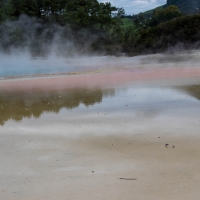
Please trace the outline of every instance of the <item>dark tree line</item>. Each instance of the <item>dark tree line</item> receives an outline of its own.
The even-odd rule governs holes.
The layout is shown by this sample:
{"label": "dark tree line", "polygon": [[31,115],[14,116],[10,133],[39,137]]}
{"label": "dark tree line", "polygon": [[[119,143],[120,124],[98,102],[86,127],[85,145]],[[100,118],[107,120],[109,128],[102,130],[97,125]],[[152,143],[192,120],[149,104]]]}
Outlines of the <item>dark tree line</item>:
{"label": "dark tree line", "polygon": [[189,16],[185,15],[181,13],[177,6],[171,5],[162,9],[154,10],[152,15],[145,15],[145,13],[140,13],[137,15],[133,15],[132,19],[137,31],[135,32],[137,37],[134,37],[131,42],[124,43],[124,50],[131,55],[142,53],[146,53],[150,52],[151,53],[162,52],[166,50],[175,46],[178,46],[182,48],[200,48],[200,36],[199,32],[200,22],[200,14],[197,14]]}
{"label": "dark tree line", "polygon": [[[92,52],[110,54],[115,54],[122,51],[131,55],[143,52],[150,49],[154,52],[159,51],[179,43],[192,44],[200,41],[199,35],[200,19],[200,15],[188,16],[183,15],[176,6],[172,5],[154,11],[151,15],[143,13],[127,17],[133,22],[131,26],[123,27],[123,20],[125,13],[123,8],[117,8],[109,3],[101,3],[96,0],[0,0],[0,50],[9,50],[9,47],[21,48],[27,46],[34,55],[41,54],[46,54],[52,47],[57,45],[57,49],[64,55],[69,55],[73,54],[71,48],[73,45],[75,51],[84,52],[88,51]],[[25,18],[22,19],[23,15],[30,16],[29,21]]]}
{"label": "dark tree line", "polygon": [[163,51],[170,47],[176,46],[177,45],[181,45],[182,47],[187,49],[192,47],[193,48],[200,48],[200,15],[194,15],[192,16],[183,16],[172,19],[174,20],[166,21],[168,22],[158,24],[157,26],[148,28],[141,31],[139,40],[137,42],[137,46],[139,51],[147,50],[151,50],[151,52],[158,52]]}
{"label": "dark tree line", "polygon": [[[0,48],[7,49],[11,46],[17,47],[21,44],[26,45],[28,40],[26,39],[29,34],[31,34],[31,49],[38,52],[43,51],[41,45],[40,38],[42,38],[42,43],[47,40],[49,45],[55,37],[51,30],[53,30],[57,33],[59,28],[54,27],[58,25],[62,27],[60,33],[63,43],[70,40],[79,50],[82,45],[82,51],[84,51],[85,46],[88,46],[88,43],[92,43],[89,48],[92,52],[94,50],[99,52],[112,53],[113,50],[117,49],[120,44],[122,35],[121,24],[122,26],[122,17],[125,13],[124,9],[113,6],[109,2],[101,3],[96,0],[0,0]],[[26,30],[25,26],[22,21],[28,21],[21,17],[25,15],[32,19],[36,19],[41,21],[37,23],[34,22],[32,31]],[[11,30],[6,23],[8,21],[17,23],[12,24]],[[34,26],[38,23],[41,25]],[[48,27],[52,28],[48,31]],[[47,38],[43,38],[45,34]]]}
{"label": "dark tree line", "polygon": [[[20,121],[24,118],[29,118],[33,117],[38,118],[44,113],[51,112],[57,113],[63,108],[69,109],[73,109],[77,107],[82,103],[87,107],[93,105],[97,103],[101,103],[103,98],[109,96],[114,96],[116,92],[112,89],[103,90],[99,89],[92,89],[88,90],[88,89],[83,88],[81,89],[60,91],[58,92],[55,91],[35,92],[34,95],[30,92],[18,93],[0,92],[0,106],[1,104],[0,111],[1,112],[0,119],[0,126],[4,125],[6,121],[11,119],[16,121]],[[63,98],[59,98],[60,95]],[[57,103],[52,103],[55,101]]]}
{"label": "dark tree line", "polygon": [[118,21],[116,19],[120,17],[120,15],[124,14],[124,10],[117,8],[113,6],[109,3],[100,3],[96,0],[0,0],[0,23],[6,19],[17,19],[23,14],[33,17],[40,18],[46,21],[50,22],[54,22],[58,23],[62,25],[67,24],[65,23],[75,26],[95,28],[104,28],[112,25]]}

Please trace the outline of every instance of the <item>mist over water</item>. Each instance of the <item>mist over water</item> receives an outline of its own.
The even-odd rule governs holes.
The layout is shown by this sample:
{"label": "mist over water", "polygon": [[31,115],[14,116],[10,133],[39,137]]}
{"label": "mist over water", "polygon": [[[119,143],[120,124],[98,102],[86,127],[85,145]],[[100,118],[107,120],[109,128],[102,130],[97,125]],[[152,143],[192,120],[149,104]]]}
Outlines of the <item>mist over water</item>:
{"label": "mist over water", "polygon": [[90,48],[91,43],[95,41],[96,36],[92,34],[87,30],[84,30],[80,33],[72,30],[68,25],[62,26],[55,24],[49,23],[45,23],[37,19],[28,17],[23,15],[16,21],[6,21],[0,25],[0,76],[14,76],[34,74],[50,73],[72,71],[75,69],[70,69],[71,65],[66,59],[78,56],[89,55],[90,51],[89,46]]}
{"label": "mist over water", "polygon": [[49,24],[41,22],[40,20],[22,15],[17,21],[7,21],[0,25],[0,77],[45,74],[50,74],[74,72],[84,72],[97,70],[102,71],[108,70],[135,69],[147,69],[173,67],[198,67],[198,63],[200,62],[200,51],[187,51],[181,48],[181,46],[168,49],[165,54],[154,54],[131,57],[116,57],[97,55],[90,48],[91,44],[97,40],[97,36],[96,36],[87,30],[83,30],[82,33],[76,33],[68,26],[61,26],[54,24]]}
{"label": "mist over water", "polygon": [[53,56],[48,58],[44,57],[45,58],[38,57],[32,58],[28,53],[24,52],[25,53],[11,54],[1,54],[0,69],[0,71],[1,77],[12,76],[16,76],[31,75],[38,74],[53,73],[64,72],[68,71],[68,72],[72,71],[76,67],[72,67],[72,64],[65,59],[63,58],[58,58]]}
{"label": "mist over water", "polygon": [[79,39],[78,43],[74,38],[74,33],[68,26],[64,27],[48,24],[43,24],[38,20],[21,16],[20,20],[13,22],[8,21],[0,26],[0,164],[0,171],[1,199],[24,200],[30,199],[37,200],[64,199],[68,198],[73,200],[82,199],[90,200],[97,199],[119,200],[124,199],[183,199],[196,193],[195,200],[199,197],[199,164],[200,96],[200,51],[187,51],[177,47],[169,50],[164,54],[153,54],[128,57],[124,55],[120,57],[110,56],[94,55],[88,46],[97,38],[86,31],[81,35],[75,37]]}
{"label": "mist over water", "polygon": [[27,52],[20,52],[9,54],[0,53],[0,77],[15,76],[33,75],[42,74],[54,74],[58,73],[79,72],[99,71],[120,70],[126,69],[127,70],[144,70],[170,68],[174,68],[179,67],[184,68],[199,67],[200,57],[200,51],[195,51],[193,52],[186,52],[174,54],[154,54],[145,56],[125,57],[99,56],[83,56],[63,57],[59,57],[53,54],[45,57],[33,57]]}
{"label": "mist over water", "polygon": [[[0,48],[2,52],[8,53],[28,52],[32,57],[39,56],[47,56],[51,54],[58,56],[72,56],[76,54],[83,54],[94,40],[93,36],[85,30],[82,35],[75,35],[75,33],[68,25],[64,26],[61,26],[57,24],[45,23],[35,18],[31,18],[27,16],[23,15],[16,21],[6,21],[0,25]],[[76,39],[79,38],[79,40]],[[79,47],[82,46],[82,48]]]}
{"label": "mist over water", "polygon": [[[46,74],[66,73],[71,72],[87,72],[93,70],[104,70],[115,69],[123,67],[123,63],[119,63],[123,60],[109,57],[102,57],[76,56],[71,58],[67,57],[58,57],[53,55],[46,57],[32,57],[27,53],[19,53],[17,54],[1,54],[0,67],[0,77],[29,75]],[[127,63],[128,66],[132,63]]]}

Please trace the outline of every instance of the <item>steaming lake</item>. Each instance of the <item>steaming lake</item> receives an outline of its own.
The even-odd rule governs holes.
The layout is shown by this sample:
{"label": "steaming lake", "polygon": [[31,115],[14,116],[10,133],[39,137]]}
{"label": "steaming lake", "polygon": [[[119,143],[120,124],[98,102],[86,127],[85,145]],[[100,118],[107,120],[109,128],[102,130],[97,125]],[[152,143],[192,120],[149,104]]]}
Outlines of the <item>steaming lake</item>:
{"label": "steaming lake", "polygon": [[[32,75],[53,74],[60,73],[81,72],[85,72],[97,70],[104,70],[115,69],[115,70],[119,68],[124,67],[124,61],[126,61],[126,66],[133,66],[133,61],[132,58],[116,58],[104,56],[100,57],[83,57],[65,58],[52,56],[48,57],[39,57],[33,58],[29,56],[19,55],[11,55],[13,56],[5,55],[0,55],[1,59],[0,60],[0,77],[17,76]],[[137,63],[139,62],[138,57],[134,62]]]}
{"label": "steaming lake", "polygon": [[[0,186],[1,199],[10,200],[64,200],[68,199],[73,200],[119,200],[124,199],[128,200],[137,199],[159,200],[178,199],[186,200],[191,199],[195,200],[199,198],[200,162],[200,71],[195,62],[189,67],[183,65],[184,61],[178,61],[170,66],[162,56],[162,64],[152,64],[154,57],[135,60],[135,65],[130,65],[134,58],[107,58],[103,57],[98,59],[99,63],[110,61],[105,65],[100,66],[95,58],[87,65],[82,61],[84,68],[74,67],[68,69],[60,62],[56,71],[50,71],[56,63],[52,61],[40,71],[34,70],[32,74],[54,73],[76,71],[85,71],[101,69],[100,73],[80,75],[43,77],[0,80]],[[8,71],[4,70],[2,77],[27,74],[30,72]],[[76,60],[71,66],[78,66]],[[57,70],[60,63],[62,70]]]}
{"label": "steaming lake", "polygon": [[0,54],[0,78],[5,77],[32,75],[53,74],[60,73],[83,72],[96,71],[100,72],[103,71],[128,69],[137,70],[143,68],[149,69],[156,68],[163,68],[174,67],[172,68],[180,67],[184,68],[189,66],[190,67],[198,67],[200,60],[199,51],[195,51],[190,53],[186,52],[179,54],[174,54],[166,55],[158,54],[145,56],[127,57],[120,57],[104,56],[100,57],[98,56],[94,57],[90,57],[82,56],[84,57],[77,56],[70,58],[57,57],[53,55],[46,57],[31,57],[28,53],[8,54]]}
{"label": "steaming lake", "polygon": [[[78,87],[53,91],[49,90],[41,92],[36,90],[28,91],[24,83],[25,90],[21,91],[1,90],[0,99],[0,164],[0,181],[1,199],[35,199],[48,200],[58,199],[62,200],[67,199],[125,199],[133,199],[136,195],[137,199],[177,199],[181,195],[182,199],[187,199],[192,192],[193,196],[189,199],[195,199],[199,194],[199,179],[200,171],[199,167],[200,115],[200,80],[194,79],[177,80],[168,81],[141,82],[102,87]],[[169,144],[169,148],[165,148],[165,144]]]}

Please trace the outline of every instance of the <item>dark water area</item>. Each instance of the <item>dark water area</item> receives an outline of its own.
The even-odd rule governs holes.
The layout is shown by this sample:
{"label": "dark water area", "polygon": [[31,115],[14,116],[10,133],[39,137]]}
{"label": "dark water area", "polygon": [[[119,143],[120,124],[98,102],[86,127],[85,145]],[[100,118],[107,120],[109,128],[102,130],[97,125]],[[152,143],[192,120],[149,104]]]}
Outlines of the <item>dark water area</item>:
{"label": "dark water area", "polygon": [[63,91],[45,92],[47,93],[41,92],[33,92],[19,93],[15,92],[3,93],[0,92],[0,113],[1,111],[0,120],[0,124],[3,125],[6,121],[11,120],[18,122],[22,121],[25,118],[41,118],[42,114],[49,113],[59,114],[60,110],[64,108],[67,110],[71,110],[77,108],[82,104],[88,107],[97,104],[101,103],[103,99],[109,96],[115,96],[115,90],[113,89],[102,90],[100,89],[93,90],[89,89],[72,89],[74,90]]}
{"label": "dark water area", "polygon": [[[192,199],[199,199],[199,160],[200,152],[199,145],[200,137],[199,133],[200,127],[200,78],[189,78],[157,80],[151,80],[124,83],[123,81],[110,85],[96,85],[100,87],[89,87],[95,75],[84,76],[67,76],[67,79],[79,81],[82,77],[92,80],[87,87],[83,84],[54,89],[41,85],[44,89],[34,88],[34,84],[41,78],[6,80],[1,80],[0,100],[0,182],[2,199],[19,200],[35,199],[44,200],[65,199],[69,197],[73,200],[81,199],[85,200],[104,199],[106,190],[108,195],[106,200],[137,199],[160,199],[164,196],[173,200],[182,199],[181,193],[187,198],[191,193],[191,184],[196,196]],[[53,85],[57,83],[58,79],[44,78],[42,83],[54,81]],[[20,82],[22,88],[11,86]],[[25,84],[31,82],[32,89]],[[3,83],[14,88],[3,87]],[[70,84],[69,80],[62,84]],[[157,191],[162,192],[159,196]],[[106,74],[102,74],[101,78]]]}
{"label": "dark water area", "polygon": [[[170,199],[199,199],[200,160],[200,145],[200,84],[199,53],[195,51],[194,55],[153,55],[130,58],[123,57],[65,58],[55,58],[54,56],[46,58],[32,58],[28,56],[13,54],[11,57],[7,55],[0,55],[0,175],[0,185],[1,199],[18,200],[40,200],[69,199],[96,200],[147,199],[151,200]],[[36,76],[46,74],[51,76]],[[56,73],[67,73],[61,75]],[[29,77],[24,75],[34,75]]]}
{"label": "dark water area", "polygon": [[18,92],[5,92],[0,91],[0,125],[5,126],[6,122],[13,121],[20,123],[25,119],[35,119],[39,120],[39,118],[44,117],[48,119],[50,112],[53,119],[55,116],[55,124],[56,122],[56,115],[60,115],[60,113],[67,115],[75,110],[82,113],[83,109],[87,116],[92,112],[100,112],[102,111],[108,114],[119,113],[127,114],[129,117],[140,118],[152,118],[164,115],[173,115],[182,109],[183,114],[187,110],[192,110],[191,115],[200,113],[200,85],[165,86],[139,86],[135,87],[130,85],[125,87],[107,88],[97,88],[93,89],[89,88],[82,88],[53,91],[39,92],[34,91]]}
{"label": "dark water area", "polygon": [[74,65],[68,61],[64,59],[58,59],[36,58],[31,58],[27,57],[27,58],[19,56],[20,57],[15,57],[3,56],[0,61],[0,77],[17,76],[33,75],[50,74],[68,72],[80,71],[82,66],[78,64]]}
{"label": "dark water area", "polygon": [[29,54],[25,52],[17,52],[9,54],[4,54],[0,53],[0,78],[6,77],[34,75],[51,74],[61,73],[82,72],[95,71],[102,72],[100,71],[119,70],[125,69],[134,70],[149,69],[174,68],[179,67],[183,68],[188,67],[199,67],[200,57],[199,51],[192,52],[185,52],[177,54],[156,54],[144,55],[132,57],[128,57],[98,56],[83,56],[65,57],[57,56],[53,54],[46,57],[33,57]]}
{"label": "dark water area", "polygon": [[[99,57],[101,56],[95,57],[76,57],[68,58],[52,56],[46,57],[31,57],[25,54],[14,55],[0,54],[0,77],[26,76],[48,74],[64,73],[77,72],[85,72],[97,70],[103,70],[116,69],[124,67],[124,59],[109,57],[105,56]],[[134,64],[131,58],[129,60],[127,57],[128,62],[126,62],[127,67]]]}

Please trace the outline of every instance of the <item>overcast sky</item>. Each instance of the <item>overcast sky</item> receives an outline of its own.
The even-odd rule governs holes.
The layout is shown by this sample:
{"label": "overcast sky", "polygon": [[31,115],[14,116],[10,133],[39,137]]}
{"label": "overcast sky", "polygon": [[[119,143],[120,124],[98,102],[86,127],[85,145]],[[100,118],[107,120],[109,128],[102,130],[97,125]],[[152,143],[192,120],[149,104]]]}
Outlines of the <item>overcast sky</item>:
{"label": "overcast sky", "polygon": [[123,7],[124,8],[127,15],[131,15],[146,11],[157,7],[162,5],[166,4],[167,0],[97,0],[100,2],[110,2],[112,6],[119,8]]}

